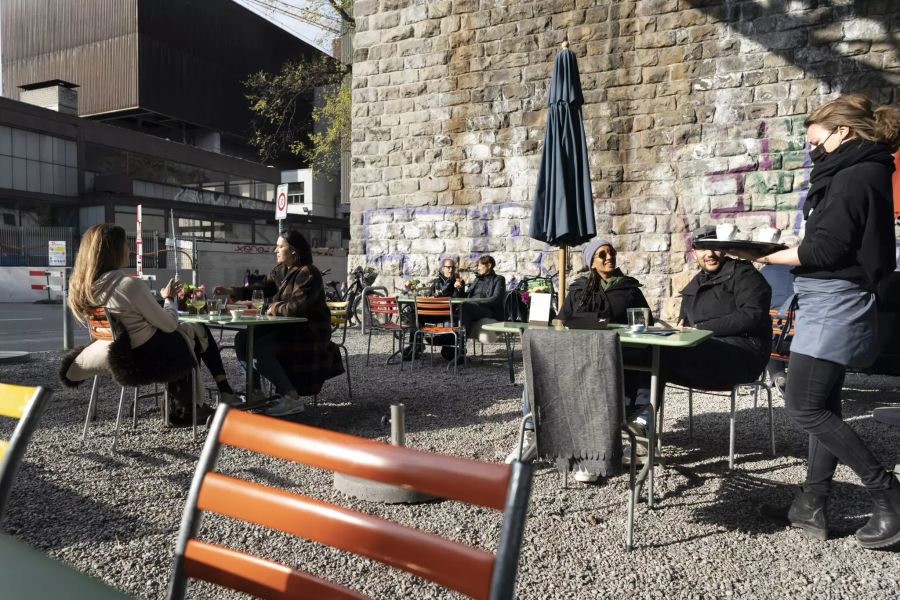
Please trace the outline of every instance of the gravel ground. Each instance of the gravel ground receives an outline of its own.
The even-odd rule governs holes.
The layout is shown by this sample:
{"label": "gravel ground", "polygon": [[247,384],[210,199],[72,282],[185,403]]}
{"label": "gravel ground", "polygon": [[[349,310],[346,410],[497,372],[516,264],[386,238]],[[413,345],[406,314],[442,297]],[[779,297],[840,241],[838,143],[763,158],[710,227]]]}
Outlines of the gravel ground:
{"label": "gravel ground", "polygon": [[[805,438],[790,425],[778,396],[775,411],[778,458],[768,456],[765,409],[753,409],[749,394],[739,400],[736,471],[727,470],[727,398],[695,397],[695,442],[687,441],[685,394],[671,391],[666,409],[665,468],[658,471],[659,507],[650,511],[641,503],[636,514],[636,548],[630,555],[624,551],[626,474],[594,486],[575,483],[563,490],[560,477],[544,465],[537,470],[519,572],[518,595],[522,598],[552,599],[625,597],[666,598],[900,598],[900,553],[867,551],[858,547],[851,533],[867,519],[868,498],[851,471],[841,466],[829,516],[839,535],[827,542],[810,541],[798,531],[773,526],[756,516],[761,501],[789,500],[804,471]],[[139,407],[138,429],[126,429],[116,454],[110,452],[118,388],[107,379],[101,391],[98,417],[83,447],[79,437],[90,388],[66,390],[55,379],[59,353],[36,353],[26,365],[0,365],[0,380],[24,384],[46,383],[56,391],[52,404],[34,438],[14,490],[4,529],[53,556],[140,598],[164,597],[181,511],[202,442],[192,442],[189,430],[161,429],[158,409],[151,399]],[[348,402],[344,377],[327,382],[317,408],[311,407],[298,421],[372,438],[386,439],[388,431],[380,422],[394,400],[406,403],[409,446],[490,461],[501,461],[514,443],[520,415],[521,368],[516,386],[509,384],[501,346],[487,346],[487,357],[454,377],[440,357],[413,372],[384,364],[390,340],[374,338],[372,366],[365,367],[365,337],[354,332],[348,336],[355,398]],[[346,499],[332,489],[332,474],[232,450],[223,452],[220,470],[346,505],[493,550],[501,526],[498,513],[453,502],[405,506],[386,506]],[[456,596],[433,585],[361,558],[211,515],[203,522],[202,537],[249,550],[353,586],[378,598],[431,598]],[[850,375],[844,393],[846,418],[886,464],[898,462],[900,431],[874,422],[869,415],[874,407],[898,403],[895,379]],[[230,598],[239,596],[196,583],[191,589],[192,597]],[[242,382],[232,355],[225,353],[233,384]]]}

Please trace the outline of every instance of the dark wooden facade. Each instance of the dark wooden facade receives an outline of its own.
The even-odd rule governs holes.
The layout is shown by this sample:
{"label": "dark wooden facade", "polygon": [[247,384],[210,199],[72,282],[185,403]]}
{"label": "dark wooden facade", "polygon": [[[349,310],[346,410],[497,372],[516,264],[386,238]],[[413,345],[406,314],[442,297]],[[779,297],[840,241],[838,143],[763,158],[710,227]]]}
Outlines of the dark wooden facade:
{"label": "dark wooden facade", "polygon": [[80,116],[140,119],[161,124],[176,123],[242,137],[248,134],[250,115],[241,82],[251,73],[261,70],[274,71],[287,60],[320,52],[231,0],[89,0],[74,2],[55,0],[2,0],[2,28],[3,95],[18,100],[18,86],[58,78],[78,85]]}
{"label": "dark wooden facade", "polygon": [[56,0],[4,0],[0,3],[2,31],[3,96],[18,100],[20,85],[60,79],[79,85],[79,114],[86,115],[135,109],[139,106],[138,87],[138,45],[137,0],[91,0],[87,2],[60,2]]}

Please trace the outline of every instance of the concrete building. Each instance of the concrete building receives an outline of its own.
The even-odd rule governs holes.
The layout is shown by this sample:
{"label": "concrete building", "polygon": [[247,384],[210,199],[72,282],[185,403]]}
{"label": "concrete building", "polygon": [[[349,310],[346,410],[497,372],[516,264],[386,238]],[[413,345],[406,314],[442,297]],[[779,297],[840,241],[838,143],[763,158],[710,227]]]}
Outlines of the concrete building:
{"label": "concrete building", "polygon": [[[247,141],[252,117],[241,84],[253,71],[276,71],[285,61],[319,51],[231,0],[121,0],[81,3],[46,0],[10,0],[1,2],[3,97],[0,101],[0,212],[6,225],[72,226],[77,233],[96,223],[114,220],[134,232],[136,204],[143,205],[145,231],[172,232],[172,211],[178,236],[246,244],[272,244],[275,238],[274,193],[282,169],[303,166],[290,161],[269,166],[260,164]],[[332,214],[306,216],[297,220],[319,244],[340,248],[348,233],[347,222]]]}

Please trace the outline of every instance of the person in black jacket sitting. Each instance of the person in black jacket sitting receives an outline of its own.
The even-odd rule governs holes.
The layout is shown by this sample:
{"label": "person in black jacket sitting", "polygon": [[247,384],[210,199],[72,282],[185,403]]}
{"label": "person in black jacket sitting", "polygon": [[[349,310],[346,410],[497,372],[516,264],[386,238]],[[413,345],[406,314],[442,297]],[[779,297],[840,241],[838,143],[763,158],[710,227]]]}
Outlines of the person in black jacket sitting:
{"label": "person in black jacket sitting", "polygon": [[[584,265],[588,268],[589,274],[570,283],[563,307],[557,318],[567,325],[577,328],[578,321],[604,319],[616,323],[627,324],[627,308],[649,308],[649,304],[640,289],[641,285],[635,278],[625,275],[617,266],[617,252],[611,242],[602,239],[589,242],[582,249]],[[648,373],[630,370],[624,372],[624,387],[627,422],[637,422],[642,428],[649,420],[647,408],[649,404],[650,377]],[[522,456],[522,460],[532,460],[536,453],[533,423],[529,420],[525,426],[525,440]],[[626,346],[623,350],[623,362],[627,364],[640,364],[649,363],[650,359],[645,350]],[[592,482],[598,480],[598,475],[578,468],[573,475],[576,480],[582,482]],[[516,447],[507,457],[508,463],[518,458],[518,442]],[[530,411],[527,396],[523,390],[523,410],[526,415]]]}
{"label": "person in black jacket sitting", "polygon": [[570,286],[558,318],[565,323],[582,317],[602,318],[615,323],[627,324],[627,308],[650,308],[640,289],[640,283],[632,277],[623,274],[617,266],[617,253],[611,242],[604,240],[594,240],[584,246],[583,253],[584,264],[589,268],[589,275],[575,280]]}
{"label": "person in black jacket sitting", "polygon": [[[484,298],[489,300],[483,303],[467,303],[462,309],[460,315],[461,322],[468,336],[472,333],[475,323],[483,319],[490,318],[499,321],[504,321],[504,303],[506,292],[506,282],[504,277],[496,274],[493,270],[497,262],[489,255],[483,255],[476,261],[476,277],[468,286],[465,296],[471,298]],[[450,360],[457,358],[452,347],[445,346],[441,353],[445,359]],[[457,359],[462,362],[465,358],[461,356]],[[465,351],[464,346],[460,348]]]}
{"label": "person in black jacket sitting", "polygon": [[[441,261],[441,265],[435,278],[426,289],[425,295],[433,297],[465,297],[465,286],[458,274],[455,260],[451,258],[446,258]],[[403,351],[402,360],[408,361],[418,358],[424,350],[424,345],[420,342],[413,351],[413,340],[414,330],[410,330],[410,339],[409,346]],[[423,316],[419,321],[423,323],[438,323],[444,321],[439,318]],[[452,348],[450,348],[450,358],[452,358]]]}
{"label": "person in black jacket sitting", "polygon": [[[768,362],[771,346],[771,321],[769,313],[772,292],[768,282],[750,262],[727,257],[722,251],[695,249],[693,253],[701,270],[681,292],[682,300],[678,325],[713,331],[714,336],[695,347],[662,350],[662,380],[684,386],[699,388],[725,387],[756,381]],[[693,242],[716,237],[715,226],[705,226],[697,229],[692,236]]]}
{"label": "person in black jacket sitting", "polygon": [[496,274],[494,270],[496,263],[491,255],[482,255],[476,263],[476,278],[469,286],[465,296],[471,298],[487,298],[488,302],[475,304],[471,303],[466,305],[461,315],[462,323],[466,330],[467,334],[471,334],[475,323],[482,319],[491,318],[501,322],[504,317],[504,302],[506,291],[506,282],[504,277]]}

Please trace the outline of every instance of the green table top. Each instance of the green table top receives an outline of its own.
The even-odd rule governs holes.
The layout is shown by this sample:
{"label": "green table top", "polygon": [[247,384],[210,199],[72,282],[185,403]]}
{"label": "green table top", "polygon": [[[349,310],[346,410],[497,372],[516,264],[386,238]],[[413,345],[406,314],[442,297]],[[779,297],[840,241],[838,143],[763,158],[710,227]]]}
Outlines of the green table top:
{"label": "green table top", "polygon": [[[695,346],[713,335],[712,331],[695,329],[685,329],[677,333],[665,336],[650,334],[633,333],[624,325],[610,324],[607,330],[616,332],[619,336],[622,343],[628,345],[679,347],[690,347]],[[520,333],[533,327],[552,330],[552,326],[534,325],[523,322],[504,322],[482,324],[482,330],[499,333]],[[581,329],[564,329],[561,331],[570,331],[574,333],[593,331]]]}
{"label": "green table top", "polygon": [[[490,298],[474,297],[471,298],[467,297],[455,297],[450,299],[451,304],[480,303],[485,303],[490,301]],[[397,301],[403,303],[414,303],[416,297],[410,296],[397,296]],[[426,296],[418,296],[424,298]]]}
{"label": "green table top", "polygon": [[107,585],[100,580],[79,572],[8,535],[0,535],[0,577],[3,581],[0,597],[18,600],[43,600],[54,598],[101,600],[118,600],[130,598],[127,594]]}
{"label": "green table top", "polygon": [[292,323],[306,323],[309,319],[302,317],[264,316],[258,319],[254,316],[242,316],[236,320],[229,317],[220,318],[212,321],[205,315],[198,316],[194,315],[188,316],[179,316],[179,321],[193,323],[197,323],[228,328],[233,327],[244,328],[253,326],[285,324]]}

